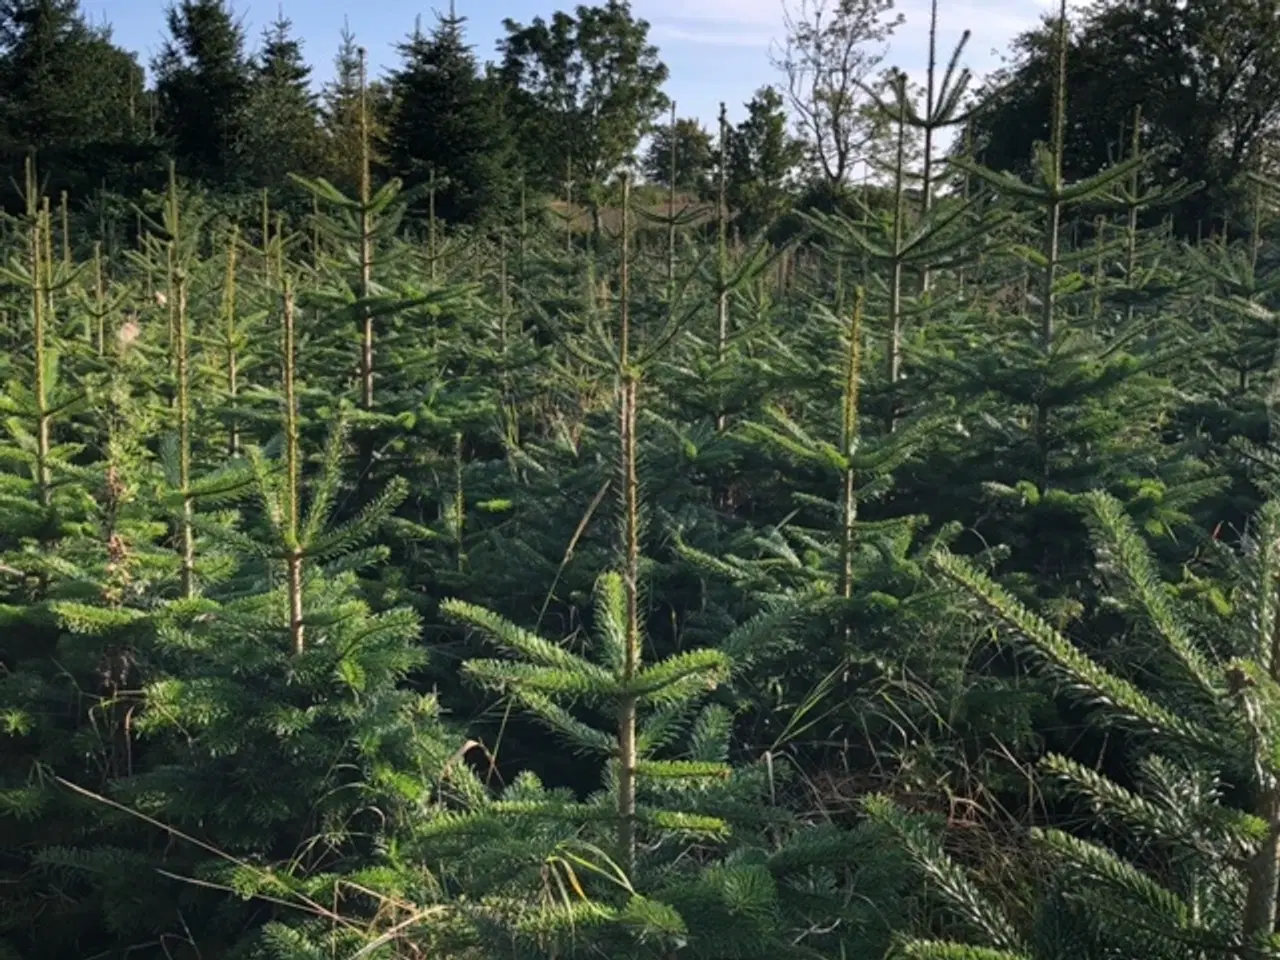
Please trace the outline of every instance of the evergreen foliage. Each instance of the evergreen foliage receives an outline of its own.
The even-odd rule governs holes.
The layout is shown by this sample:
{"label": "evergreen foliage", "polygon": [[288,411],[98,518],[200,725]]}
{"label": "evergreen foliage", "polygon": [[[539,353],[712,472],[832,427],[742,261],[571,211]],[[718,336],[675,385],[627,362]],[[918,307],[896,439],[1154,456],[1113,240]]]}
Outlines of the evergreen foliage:
{"label": "evergreen foliage", "polygon": [[[792,7],[783,88],[760,87],[739,124],[678,117],[648,26],[619,1],[508,26],[497,63],[482,67],[453,11],[403,44],[398,68],[382,78],[347,30],[330,81],[314,93],[300,38],[280,19],[251,50],[227,5],[179,2],[150,92],[132,60],[72,2],[16,0],[0,6],[1,148],[20,174],[18,205],[0,219],[0,956],[295,960],[565,958],[1258,958],[1276,955],[1280,814],[1275,723],[1279,456],[1275,448],[1278,246],[1268,78],[1244,68],[1220,113],[1257,118],[1239,158],[1178,155],[1172,95],[1134,83],[1122,117],[1091,102],[1103,71],[1171,30],[1170,6],[1107,0],[1072,30],[1061,7],[1026,87],[969,95],[966,31],[940,60],[945,6],[933,5],[923,77],[879,68],[896,17],[884,0]],[[1195,76],[1217,83],[1242,62],[1241,24],[1253,24],[1259,65],[1275,39],[1255,4],[1187,5],[1186,50],[1213,49]],[[993,152],[992,132],[1039,96],[1042,137],[1024,165]],[[1205,198],[1233,198],[1214,234],[1197,237],[1181,220]],[[790,130],[786,106],[811,111]]]}
{"label": "evergreen foliage", "polygon": [[787,212],[791,202],[791,189],[804,156],[805,144],[788,130],[783,96],[774,87],[762,87],[746,105],[747,117],[734,127],[730,135],[726,163],[726,201],[735,212],[736,220],[744,235],[753,235],[761,229],[776,222]]}
{"label": "evergreen foliage", "polygon": [[11,0],[0,6],[0,85],[6,92],[0,107],[0,155],[7,177],[21,184],[23,164],[29,151],[34,150],[55,174],[54,189],[82,194],[108,181],[127,190],[130,165],[145,155],[143,147],[149,137],[149,97],[144,89],[142,68],[133,56],[113,44],[109,30],[89,26],[76,0]]}
{"label": "evergreen foliage", "polygon": [[436,187],[435,212],[446,222],[472,223],[509,212],[514,200],[518,164],[514,140],[508,128],[500,89],[481,75],[474,55],[464,43],[464,18],[453,15],[442,16],[429,36],[418,30],[400,47],[402,66],[391,76],[390,89],[394,112],[388,135],[390,167],[410,188],[430,183]]}
{"label": "evergreen foliage", "polygon": [[281,17],[265,31],[262,44],[253,64],[251,92],[245,105],[246,117],[243,137],[239,145],[243,174],[252,185],[278,191],[288,183],[288,173],[317,168],[321,148],[317,97],[310,90],[311,70],[303,58],[301,44],[291,34],[291,23]]}
{"label": "evergreen foliage", "polygon": [[172,142],[172,148],[184,174],[207,178],[215,184],[235,183],[238,175],[236,160],[239,147],[247,130],[245,113],[253,85],[252,66],[246,53],[244,32],[223,0],[184,0],[169,7],[166,16],[170,36],[154,63],[160,133]]}

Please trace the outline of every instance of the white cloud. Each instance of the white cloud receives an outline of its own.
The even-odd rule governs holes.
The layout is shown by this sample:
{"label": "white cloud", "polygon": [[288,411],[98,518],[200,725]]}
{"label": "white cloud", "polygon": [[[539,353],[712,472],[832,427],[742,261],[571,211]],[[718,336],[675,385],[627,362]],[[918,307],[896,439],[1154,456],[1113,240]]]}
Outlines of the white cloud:
{"label": "white cloud", "polygon": [[[660,0],[635,0],[634,12],[651,22],[654,40],[701,45],[768,48],[772,42],[783,39],[784,0]],[[1036,25],[1044,14],[1056,11],[1059,0],[940,0],[938,17],[940,57],[947,57],[965,29],[973,31],[964,60],[978,74],[995,67],[997,60],[992,51],[1005,51],[1018,34]],[[890,58],[906,69],[914,69],[925,56],[931,0],[899,0],[895,10],[907,19],[891,42]],[[1069,8],[1083,8],[1088,0],[1069,0]]]}
{"label": "white cloud", "polygon": [[701,45],[753,48],[768,48],[776,35],[775,31],[766,27],[735,23],[729,24],[720,24],[710,21],[671,18],[651,21],[651,37],[656,43],[671,42]]}
{"label": "white cloud", "polygon": [[[742,28],[763,28],[766,33],[781,27],[782,19],[781,0],[696,0],[692,3],[675,0],[636,0],[632,7],[635,14],[648,20],[656,26],[664,22],[698,23],[708,28],[723,26]],[[698,12],[695,17],[689,16],[692,7]]]}

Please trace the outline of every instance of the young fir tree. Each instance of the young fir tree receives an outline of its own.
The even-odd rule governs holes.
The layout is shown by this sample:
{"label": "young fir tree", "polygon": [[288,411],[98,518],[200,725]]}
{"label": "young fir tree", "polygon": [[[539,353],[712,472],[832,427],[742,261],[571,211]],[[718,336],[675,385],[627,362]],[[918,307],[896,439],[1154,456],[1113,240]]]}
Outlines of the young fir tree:
{"label": "young fir tree", "polygon": [[[774,387],[768,402],[748,416],[735,432],[747,452],[741,459],[751,478],[776,477],[768,493],[753,493],[752,518],[729,530],[717,555],[681,541],[681,551],[699,573],[732,586],[738,602],[811,594],[820,599],[795,648],[773,665],[810,698],[802,734],[797,729],[797,716],[779,709],[767,691],[758,691],[752,737],[772,736],[795,745],[808,740],[849,744],[880,753],[907,746],[897,732],[909,710],[901,707],[896,722],[884,722],[880,704],[890,696],[887,678],[899,673],[928,674],[939,694],[953,692],[964,667],[964,652],[943,627],[945,607],[929,584],[919,537],[929,518],[904,513],[893,501],[894,474],[918,454],[949,421],[945,401],[885,434],[865,422],[860,408],[864,381],[873,379],[876,365],[863,362],[869,339],[863,325],[866,294],[859,286],[843,318],[815,303],[790,332],[790,349],[801,348],[806,361]],[[776,369],[785,370],[786,353],[763,354]],[[933,535],[944,541],[959,532],[945,526]],[[713,592],[708,603],[729,603]]]}
{"label": "young fir tree", "polygon": [[877,98],[874,105],[882,122],[888,123],[893,147],[893,161],[881,163],[891,178],[891,201],[886,210],[875,210],[863,201],[858,221],[839,214],[816,214],[811,218],[847,258],[861,260],[882,273],[886,316],[884,363],[886,396],[881,400],[882,416],[890,431],[909,406],[901,382],[907,375],[906,346],[912,336],[907,320],[919,328],[928,323],[934,308],[928,282],[931,272],[960,264],[976,255],[977,241],[988,236],[1008,215],[1007,211],[983,208],[979,197],[951,197],[933,201],[931,155],[926,153],[922,171],[919,210],[909,209],[909,185],[914,176],[908,165],[907,149],[913,131],[923,130],[925,145],[931,148],[933,133],[957,122],[969,75],[967,70],[956,70],[965,44],[964,38],[955,49],[933,104],[934,88],[927,89],[929,115],[922,116],[912,98],[905,73],[892,72],[887,83],[888,101]]}
{"label": "young fir tree", "polygon": [[[631,287],[634,263],[624,214],[616,297],[597,300],[594,313],[558,322],[561,346],[589,371],[612,371],[615,429],[610,432],[619,498],[614,569],[595,579],[588,645],[579,652],[477,604],[452,599],[441,606],[447,618],[478,632],[503,656],[468,660],[469,676],[508,695],[573,749],[602,763],[602,774],[584,798],[548,786],[531,774],[522,775],[496,799],[427,831],[437,858],[459,863],[455,881],[487,895],[472,911],[486,936],[513,943],[520,957],[595,950],[618,956],[659,955],[683,942],[699,957],[810,956],[822,934],[797,931],[800,915],[838,881],[825,867],[868,841],[866,836],[842,839],[827,832],[808,833],[760,806],[770,775],[759,763],[735,770],[726,764],[730,713],[713,691],[777,641],[799,605],[789,598],[719,638],[718,643],[647,655],[661,640],[650,634],[644,594],[662,565],[644,555],[641,438],[646,378],[658,375],[673,336],[699,309],[672,304],[665,323],[652,328],[645,298]],[[549,874],[564,891],[530,911],[523,905]],[[771,849],[756,831],[772,821],[787,839]],[[857,934],[874,939],[875,922],[855,909]],[[853,882],[886,883],[886,874],[869,869]],[[584,324],[591,339],[569,340],[574,319]],[[680,850],[693,859],[684,870]]]}
{"label": "young fir tree", "polygon": [[[41,846],[72,841],[88,824],[55,785],[55,775],[99,785],[95,763],[99,756],[80,721],[78,688],[97,690],[92,673],[58,666],[67,641],[50,608],[62,584],[75,576],[75,566],[59,555],[81,524],[88,525],[93,517],[84,445],[68,433],[71,420],[85,405],[84,387],[71,375],[59,331],[60,289],[66,282],[65,269],[50,256],[52,220],[39,194],[34,164],[28,158],[25,191],[24,243],[4,269],[5,280],[23,294],[5,363],[2,399],[5,433],[1,451],[0,587],[4,669],[0,692],[4,721],[0,773],[0,828],[4,836],[3,931],[9,949],[23,956],[61,927],[73,944],[81,928],[58,914],[45,918],[34,908],[51,895],[59,903],[57,879],[41,875],[34,861]],[[74,905],[77,899],[74,892],[59,901]]]}
{"label": "young fir tree", "polygon": [[1278,670],[1274,640],[1277,607],[1276,566],[1280,544],[1280,508],[1270,500],[1258,514],[1238,552],[1219,555],[1226,566],[1211,596],[1193,581],[1170,585],[1159,577],[1155,559],[1119,500],[1100,492],[1087,497],[1088,518],[1107,601],[1125,621],[1125,643],[1107,662],[1092,656],[972,565],[944,551],[936,556],[941,572],[971,598],[981,618],[1035,670],[1088,713],[1090,725],[1112,737],[1124,761],[1104,771],[1052,753],[1039,761],[1039,786],[1089,811],[1084,830],[1069,825],[1036,827],[1026,840],[1038,874],[1024,891],[990,889],[953,859],[929,824],[879,797],[867,804],[871,815],[895,833],[948,913],[931,931],[901,944],[905,957],[1038,958],[1137,955],[1162,958],[1275,957],[1280,825],[1273,722]]}
{"label": "young fir tree", "polygon": [[[1267,235],[1280,185],[1264,177],[1253,177],[1254,202],[1249,230],[1243,238],[1231,242],[1222,237],[1195,247],[1188,246],[1182,259],[1184,282],[1179,288],[1188,335],[1204,346],[1204,361],[1180,415],[1183,422],[1201,427],[1216,446],[1243,439],[1260,444],[1269,442],[1274,432],[1274,371],[1276,363],[1276,319],[1272,306],[1280,277],[1275,271],[1275,249]],[[1231,497],[1215,504],[1217,518],[1225,522],[1241,522],[1259,506],[1251,485],[1238,476]]]}
{"label": "young fir tree", "polygon": [[[1101,487],[1123,498],[1147,530],[1167,533],[1188,520],[1191,506],[1223,485],[1200,460],[1192,437],[1169,437],[1156,426],[1175,401],[1169,382],[1162,375],[1190,345],[1172,328],[1153,329],[1149,316],[1093,322],[1091,293],[1083,272],[1099,254],[1091,245],[1071,249],[1063,221],[1068,211],[1102,200],[1144,166],[1145,156],[1132,156],[1077,184],[1063,180],[1065,81],[1059,79],[1051,142],[1037,147],[1037,182],[1029,183],[955,157],[950,165],[995,189],[1017,214],[1009,222],[1008,242],[1028,282],[1011,309],[993,302],[976,311],[953,315],[920,353],[925,378],[916,388],[952,393],[968,411],[962,435],[949,436],[922,469],[932,471],[943,461],[959,480],[934,497],[933,515],[970,524],[979,519],[977,535],[1010,551],[1010,565],[1035,583],[1042,596],[1062,595],[1062,617],[1078,615],[1079,606],[1068,598],[1088,575],[1087,545],[1072,501],[1084,492]],[[1058,22],[1061,37],[1068,31],[1065,13]],[[1060,70],[1065,71],[1065,41],[1061,42]]]}
{"label": "young fir tree", "polygon": [[[177,840],[152,832],[152,844],[136,844],[128,857],[104,847],[76,866],[114,865],[97,880],[109,902],[128,901],[137,907],[131,919],[157,936],[178,934],[185,923],[201,950],[246,951],[260,938],[286,945],[308,915],[279,905],[322,901],[346,913],[360,908],[346,893],[361,886],[355,875],[372,867],[422,883],[419,864],[399,860],[397,839],[417,829],[456,748],[439,722],[433,698],[413,692],[403,680],[423,662],[419,619],[409,608],[374,611],[360,595],[358,572],[385,557],[385,547],[370,544],[405,492],[395,485],[346,520],[334,516],[343,486],[344,432],[339,422],[320,457],[308,458],[301,442],[303,420],[292,280],[286,276],[277,312],[282,343],[277,401],[282,409],[280,431],[266,446],[244,445],[258,502],[244,504],[238,528],[217,522],[217,533],[235,552],[240,567],[222,586],[200,597],[175,601],[153,614],[147,656],[151,674],[143,686],[134,728],[147,745],[146,762],[115,784],[112,799],[177,832]],[[140,891],[154,892],[157,867],[174,883],[196,882],[175,911],[160,912],[139,902]],[[233,902],[217,890],[239,892]]]}

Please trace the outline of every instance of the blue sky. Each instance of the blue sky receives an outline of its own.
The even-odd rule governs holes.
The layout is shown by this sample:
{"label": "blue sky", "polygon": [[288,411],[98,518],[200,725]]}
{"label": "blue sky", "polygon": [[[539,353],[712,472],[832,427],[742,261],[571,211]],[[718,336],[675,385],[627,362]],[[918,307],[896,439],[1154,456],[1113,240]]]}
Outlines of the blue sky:
{"label": "blue sky", "polygon": [[[633,13],[651,22],[651,34],[672,74],[667,87],[682,116],[697,116],[710,126],[723,99],[727,104],[731,121],[741,117],[743,104],[759,86],[778,79],[769,62],[770,44],[782,37],[782,0],[632,0]],[[232,7],[243,20],[255,45],[263,27],[282,11],[303,40],[305,52],[320,79],[327,77],[345,19],[368,50],[374,69],[380,72],[395,64],[395,44],[411,31],[417,16],[429,27],[436,9],[447,8],[448,0],[435,0],[437,6],[403,0],[273,0],[232,0]],[[1034,24],[1055,0],[942,0],[940,7],[940,55],[947,56],[965,28],[973,30],[965,62],[979,75],[998,65],[1000,54],[1018,32]],[[81,0],[83,9],[92,21],[112,23],[117,43],[139,52],[145,65],[164,42],[164,0]],[[575,0],[456,0],[458,13],[468,18],[469,38],[482,58],[492,58],[504,16],[522,22],[575,6]],[[926,59],[929,0],[898,0],[897,9],[908,18],[892,42],[889,61],[920,77]]]}

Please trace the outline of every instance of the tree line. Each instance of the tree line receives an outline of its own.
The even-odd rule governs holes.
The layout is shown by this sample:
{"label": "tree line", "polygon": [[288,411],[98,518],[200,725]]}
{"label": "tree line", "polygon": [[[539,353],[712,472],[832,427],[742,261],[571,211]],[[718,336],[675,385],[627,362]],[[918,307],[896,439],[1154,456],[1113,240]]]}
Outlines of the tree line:
{"label": "tree line", "polygon": [[[28,153],[36,151],[50,192],[83,203],[99,191],[136,197],[141,189],[162,189],[167,165],[218,192],[289,194],[291,173],[325,178],[341,189],[356,188],[360,123],[370,124],[374,178],[398,178],[411,189],[431,183],[440,220],[479,225],[511,214],[524,196],[577,201],[593,211],[617,201],[618,173],[626,166],[700,201],[725,200],[749,234],[794,208],[829,208],[881,176],[896,152],[880,101],[890,99],[899,74],[884,65],[885,46],[902,24],[890,0],[793,0],[773,56],[777,82],[763,84],[746,105],[742,122],[710,130],[700,119],[678,116],[665,88],[670,72],[626,0],[578,6],[524,23],[506,20],[492,60],[485,60],[467,43],[465,19],[451,11],[407,32],[390,71],[369,77],[357,36],[345,30],[330,79],[317,90],[301,41],[283,16],[267,26],[255,48],[226,0],[180,0],[166,10],[166,42],[151,64],[151,84],[137,56],[115,44],[109,28],[89,23],[77,0],[9,0],[0,7],[0,163],[16,183]],[[1135,127],[1160,158],[1161,179],[1199,186],[1173,212],[1183,236],[1213,232],[1247,201],[1239,189],[1242,173],[1267,171],[1280,105],[1280,59],[1271,0],[1176,3],[1172,0],[1109,0],[1088,12],[1072,29],[1065,167],[1071,177],[1124,153]],[[1044,128],[1051,88],[1053,17],[1016,39],[1008,64],[952,111],[954,152],[969,151],[990,167],[1025,174]],[[935,116],[911,125],[906,151],[936,144],[947,123]]]}

